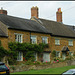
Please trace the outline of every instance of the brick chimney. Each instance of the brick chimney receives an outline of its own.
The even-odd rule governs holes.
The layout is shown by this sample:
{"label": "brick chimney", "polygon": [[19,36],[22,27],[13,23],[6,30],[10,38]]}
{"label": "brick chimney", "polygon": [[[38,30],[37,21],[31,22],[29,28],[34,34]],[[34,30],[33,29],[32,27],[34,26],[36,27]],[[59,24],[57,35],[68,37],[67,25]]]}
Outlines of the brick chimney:
{"label": "brick chimney", "polygon": [[38,7],[36,6],[37,7],[32,7],[31,10],[31,17],[36,16],[34,17],[38,18]]}
{"label": "brick chimney", "polygon": [[3,10],[3,8],[1,6],[0,13],[0,14],[4,14],[7,15],[7,10]]}
{"label": "brick chimney", "polygon": [[58,12],[57,10],[56,15],[57,22],[61,22],[62,24],[62,13],[61,8],[58,8]]}

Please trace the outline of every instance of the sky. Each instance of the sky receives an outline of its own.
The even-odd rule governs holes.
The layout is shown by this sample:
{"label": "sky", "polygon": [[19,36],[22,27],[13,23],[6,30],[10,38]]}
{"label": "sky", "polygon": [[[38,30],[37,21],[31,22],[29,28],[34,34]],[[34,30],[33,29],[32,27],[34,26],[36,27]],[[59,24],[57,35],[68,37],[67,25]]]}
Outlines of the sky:
{"label": "sky", "polygon": [[0,1],[0,10],[2,6],[4,10],[7,10],[8,14],[9,15],[22,18],[29,19],[31,18],[31,9],[33,6],[37,6],[39,9],[38,13],[39,12],[38,16],[39,14],[39,18],[41,18],[51,20],[56,21],[56,13],[59,7],[60,9],[61,7],[62,15],[62,19],[64,24],[70,25],[74,25],[75,27],[75,1]]}

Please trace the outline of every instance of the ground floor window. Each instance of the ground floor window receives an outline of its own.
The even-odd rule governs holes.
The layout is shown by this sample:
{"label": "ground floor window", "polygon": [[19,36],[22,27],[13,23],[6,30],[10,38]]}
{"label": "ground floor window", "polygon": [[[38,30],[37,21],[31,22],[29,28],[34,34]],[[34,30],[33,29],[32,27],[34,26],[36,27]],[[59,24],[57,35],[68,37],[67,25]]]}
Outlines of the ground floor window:
{"label": "ground floor window", "polygon": [[60,51],[56,51],[56,57],[60,57]]}
{"label": "ground floor window", "polygon": [[34,53],[35,61],[37,61],[37,53]]}
{"label": "ground floor window", "polygon": [[23,52],[18,52],[17,61],[23,61]]}
{"label": "ground floor window", "polygon": [[72,56],[73,56],[73,52],[69,51],[69,55]]}

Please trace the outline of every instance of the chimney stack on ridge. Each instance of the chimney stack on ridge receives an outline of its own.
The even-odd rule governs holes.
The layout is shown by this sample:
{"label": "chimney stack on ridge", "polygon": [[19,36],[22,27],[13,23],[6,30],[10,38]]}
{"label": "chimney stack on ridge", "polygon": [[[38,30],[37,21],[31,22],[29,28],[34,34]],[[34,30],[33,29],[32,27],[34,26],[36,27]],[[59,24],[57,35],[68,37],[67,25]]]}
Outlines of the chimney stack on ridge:
{"label": "chimney stack on ridge", "polygon": [[58,8],[58,12],[57,10],[56,15],[57,22],[63,23],[62,22],[62,13],[61,8]]}
{"label": "chimney stack on ridge", "polygon": [[7,15],[7,10],[3,10],[3,8],[1,6],[0,13],[0,14],[4,14]]}
{"label": "chimney stack on ridge", "polygon": [[37,7],[32,7],[31,10],[31,17],[36,16],[34,17],[38,18],[38,7],[36,6]]}

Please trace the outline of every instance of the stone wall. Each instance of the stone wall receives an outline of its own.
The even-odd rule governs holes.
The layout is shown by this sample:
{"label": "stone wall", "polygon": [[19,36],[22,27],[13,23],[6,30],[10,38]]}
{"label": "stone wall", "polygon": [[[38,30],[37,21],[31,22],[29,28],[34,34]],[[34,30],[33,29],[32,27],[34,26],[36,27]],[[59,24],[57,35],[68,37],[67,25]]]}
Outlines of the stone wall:
{"label": "stone wall", "polygon": [[[52,45],[51,50],[61,51],[64,46],[68,46],[68,47],[70,51],[75,51],[75,39],[68,38],[56,37],[51,37],[51,41]],[[61,39],[60,40],[60,45],[55,45],[55,38]],[[73,46],[69,46],[68,43],[69,40],[73,40]]]}
{"label": "stone wall", "polygon": [[17,65],[10,66],[10,72],[13,73],[11,72],[16,72],[27,71],[33,69],[37,70],[42,69],[54,68],[58,67],[62,67],[66,66],[75,65],[75,60],[70,60],[66,61],[57,63],[50,64],[40,65],[23,65],[25,64],[21,65],[19,65],[15,66]]}

